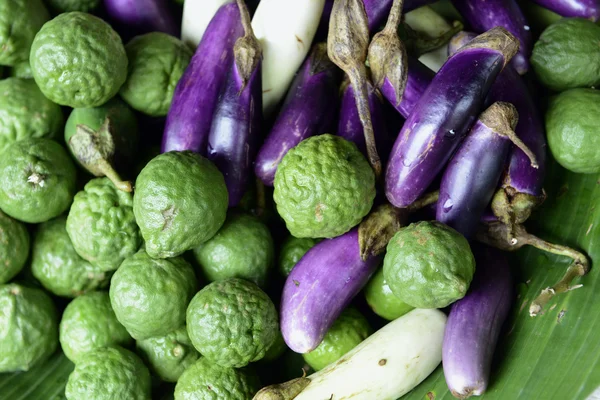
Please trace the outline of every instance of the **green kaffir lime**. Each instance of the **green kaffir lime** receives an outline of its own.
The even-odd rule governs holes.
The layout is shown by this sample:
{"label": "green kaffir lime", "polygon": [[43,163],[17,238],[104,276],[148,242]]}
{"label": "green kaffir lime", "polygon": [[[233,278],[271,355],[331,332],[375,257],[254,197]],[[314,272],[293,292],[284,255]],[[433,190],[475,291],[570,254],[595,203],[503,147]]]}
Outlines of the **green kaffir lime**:
{"label": "green kaffir lime", "polygon": [[153,372],[164,381],[171,382],[176,382],[184,371],[190,366],[196,362],[200,356],[192,344],[187,333],[187,327],[183,326],[165,335],[157,336],[143,340],[138,340],[136,344],[137,351],[142,357]]}
{"label": "green kaffir lime", "polygon": [[193,269],[190,264],[181,257],[166,259],[152,259],[143,249],[127,258],[121,265],[111,279],[110,293],[111,303],[118,320],[123,324],[131,335],[137,340],[166,334],[180,327],[185,323],[187,306],[197,290],[197,282]]}
{"label": "green kaffir lime", "polygon": [[401,229],[394,236],[388,244],[384,260],[383,273],[386,281],[394,294],[407,304],[417,308],[442,308],[465,296],[472,279],[475,269],[475,260],[467,240],[461,234],[444,224],[434,221],[422,221]]}
{"label": "green kaffir lime", "polygon": [[586,89],[573,89],[562,93],[552,99],[545,115],[548,144],[553,156],[564,168],[577,173],[600,173],[600,132],[598,128],[600,121],[600,90]]}
{"label": "green kaffir lime", "polygon": [[99,7],[101,0],[45,0],[48,5],[53,9],[60,13],[69,12],[75,11],[88,12],[92,11]]}
{"label": "green kaffir lime", "polygon": [[30,66],[29,61],[25,61],[17,64],[13,66],[10,70],[10,76],[13,77],[28,79],[32,79],[33,77]]}
{"label": "green kaffir lime", "polygon": [[598,43],[600,43],[600,27],[591,21],[578,18],[566,18],[558,21],[549,26],[542,34],[536,43],[532,52],[531,63],[540,81],[546,86],[557,91],[561,91],[572,88],[596,86],[600,84],[600,51],[598,51]]}
{"label": "green kaffir lime", "polygon": [[59,327],[59,338],[63,351],[68,358],[75,363],[79,362],[84,355],[98,348],[117,345],[127,346],[133,342],[125,327],[119,323],[112,309],[108,292],[100,291],[81,295],[70,302],[65,309]]}
{"label": "green kaffir lime", "polygon": [[4,0],[0,2],[0,65],[5,65],[12,66],[28,60],[30,47],[35,36],[38,31],[46,21],[50,19],[48,11],[41,0]]}
{"label": "green kaffir lime", "polygon": [[47,99],[41,92],[33,80],[18,78],[8,78],[0,81],[0,154],[10,143],[29,138],[55,138],[62,128],[64,120],[60,106]]}
{"label": "green kaffir lime", "polygon": [[165,116],[170,107],[176,85],[189,63],[193,52],[180,40],[170,35],[160,32],[152,32],[133,38],[125,47],[129,62],[127,80],[120,90],[120,94],[131,107],[139,111],[152,116]]}
{"label": "green kaffir lime", "polygon": [[257,218],[250,215],[235,212],[229,214],[221,229],[211,239],[194,249],[194,255],[200,266],[204,276],[210,281],[232,278],[240,278],[252,281],[263,288],[266,284],[268,276],[274,261],[274,247],[272,238],[267,226]]}
{"label": "green kaffir lime", "polygon": [[195,348],[205,357],[209,360],[224,367],[233,367],[238,368],[263,358],[266,352],[274,342],[278,333],[278,322],[276,309],[269,297],[257,286],[251,282],[235,278],[211,283],[198,292],[191,301],[187,310],[187,325],[188,333]]}
{"label": "green kaffir lime", "polygon": [[261,360],[263,362],[271,362],[281,357],[287,348],[287,346],[281,333],[282,332],[278,332],[276,338],[272,344],[267,351],[265,355]]}
{"label": "green kaffir lime", "polygon": [[0,285],[0,350],[0,372],[25,371],[47,359],[56,350],[58,343],[58,325],[56,309],[50,297],[41,289],[25,287],[14,283],[10,284]]}
{"label": "green kaffir lime", "polygon": [[75,297],[93,290],[107,287],[110,280],[110,274],[91,264],[79,256],[73,246],[66,230],[66,216],[59,216],[38,226],[33,240],[31,266],[32,274],[42,285],[46,289],[56,295],[67,297]]}
{"label": "green kaffir lime", "polygon": [[306,139],[286,154],[277,168],[274,184],[274,199],[277,205],[277,209],[291,234],[296,237],[331,238],[343,234],[359,223],[370,210],[376,193],[374,174],[366,159],[353,143],[335,135],[326,134]]}
{"label": "green kaffir lime", "polygon": [[364,340],[373,332],[366,318],[357,310],[352,307],[343,311],[333,324],[326,334],[319,346],[310,352],[303,354],[304,359],[314,370],[318,371],[337,360]]}
{"label": "green kaffir lime", "polygon": [[293,236],[289,236],[284,242],[281,247],[279,257],[279,270],[284,276],[288,276],[295,265],[312,247],[318,243],[318,239],[306,238],[297,238]]}
{"label": "green kaffir lime", "polygon": [[258,379],[254,372],[248,368],[240,369],[228,368],[217,365],[206,358],[202,357],[185,371],[177,382],[174,395],[175,400],[217,400],[221,399],[234,400],[251,400],[260,387]]}
{"label": "green kaffir lime", "polygon": [[385,279],[382,268],[380,268],[372,277],[364,288],[364,293],[366,301],[373,311],[376,314],[383,318],[391,321],[405,314],[415,308],[405,303],[397,296],[391,290]]}
{"label": "green kaffir lime", "polygon": [[56,103],[76,108],[100,106],[116,95],[126,78],[128,61],[120,36],[103,20],[92,15],[80,12],[70,12],[61,14],[45,24],[37,34],[31,47],[30,62],[34,78],[44,95]]}
{"label": "green kaffir lime", "polygon": [[198,246],[215,235],[225,221],[228,204],[228,194],[223,175],[209,160],[197,154],[188,151],[178,152],[173,151],[159,155],[151,160],[143,169],[137,177],[134,198],[134,213],[142,235],[146,243],[146,250],[151,257],[162,258],[173,257]]}
{"label": "green kaffir lime", "polygon": [[61,214],[70,206],[75,192],[76,176],[76,169],[67,152],[62,146],[53,140],[42,138],[31,138],[13,143],[7,147],[0,158],[0,208],[7,214],[19,220],[30,223],[44,222]]}
{"label": "green kaffir lime", "polygon": [[22,223],[8,216],[0,211],[0,284],[6,283],[19,273],[25,264],[29,255],[30,243],[30,238],[26,226]]}
{"label": "green kaffir lime", "polygon": [[130,351],[116,346],[100,348],[85,354],[76,365],[68,380],[65,391],[65,395],[68,400],[117,400],[151,400],[151,380],[149,371],[140,358]]}
{"label": "green kaffir lime", "polygon": [[142,239],[133,212],[133,194],[118,190],[108,178],[97,178],[89,181],[83,190],[76,194],[68,215],[66,228],[73,245],[78,254],[89,262],[105,271],[111,271],[116,270],[125,258],[136,253],[142,243]]}

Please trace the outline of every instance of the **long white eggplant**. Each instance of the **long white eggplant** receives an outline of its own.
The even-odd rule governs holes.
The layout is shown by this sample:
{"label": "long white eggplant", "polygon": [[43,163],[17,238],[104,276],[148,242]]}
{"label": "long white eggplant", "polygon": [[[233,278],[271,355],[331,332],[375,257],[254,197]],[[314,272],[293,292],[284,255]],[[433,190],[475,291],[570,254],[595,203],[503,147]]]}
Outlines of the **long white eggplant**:
{"label": "long white eggplant", "polygon": [[323,400],[330,399],[341,400],[345,399],[360,400],[396,400],[411,390],[431,374],[440,363],[442,358],[442,345],[447,318],[443,312],[435,309],[415,309],[383,327],[337,361],[320,371],[305,378],[299,378],[283,384],[266,387],[255,396],[255,400],[279,399],[284,400]]}
{"label": "long white eggplant", "polygon": [[287,91],[295,74],[309,51],[319,23],[324,6],[325,0],[261,0],[257,8],[252,21],[252,27],[256,36],[260,42],[263,50],[262,73],[263,95],[263,108],[265,115],[269,115],[281,100]]}
{"label": "long white eggplant", "polygon": [[182,20],[181,39],[190,46],[195,49],[198,45],[208,25],[218,9],[224,4],[234,1],[235,0],[186,0],[184,4]]}

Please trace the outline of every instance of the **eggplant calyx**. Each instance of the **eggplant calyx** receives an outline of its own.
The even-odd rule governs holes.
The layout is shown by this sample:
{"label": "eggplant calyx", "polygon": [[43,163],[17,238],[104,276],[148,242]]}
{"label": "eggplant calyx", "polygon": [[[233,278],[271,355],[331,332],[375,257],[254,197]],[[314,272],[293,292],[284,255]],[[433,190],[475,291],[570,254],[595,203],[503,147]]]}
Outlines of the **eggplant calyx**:
{"label": "eggplant calyx", "polygon": [[513,226],[517,224],[523,224],[529,217],[533,209],[540,205],[545,200],[546,196],[544,191],[541,196],[537,196],[517,191],[515,188],[511,187],[509,182],[506,182],[494,195],[491,202],[491,207],[494,214],[500,221],[509,226]]}
{"label": "eggplant calyx", "polygon": [[100,128],[96,131],[83,124],[77,125],[75,134],[69,140],[68,144],[72,152],[83,167],[95,176],[99,177],[104,176],[111,180],[117,189],[127,192],[132,192],[133,188],[131,182],[127,181],[123,181],[113,167],[112,162],[115,152],[115,146],[110,119],[107,117]]}
{"label": "eggplant calyx", "polygon": [[401,37],[405,38],[407,49],[410,54],[417,58],[426,53],[434,50],[450,42],[454,36],[462,31],[464,26],[460,21],[456,20],[449,24],[445,18],[440,15],[429,6],[422,6],[405,14],[404,21],[399,27],[399,32]]}
{"label": "eggplant calyx", "polygon": [[328,55],[331,61],[347,74],[354,89],[357,108],[364,132],[365,140],[369,161],[378,181],[381,176],[382,165],[377,150],[371,118],[371,114],[368,101],[367,72],[365,64],[369,42],[368,18],[362,0],[335,0],[331,14],[327,44]]}
{"label": "eggplant calyx", "polygon": [[310,74],[314,76],[315,75],[332,68],[333,64],[329,58],[327,52],[327,44],[324,42],[319,42],[313,46],[310,57],[312,61],[310,65]]}
{"label": "eggplant calyx", "polygon": [[408,210],[395,207],[387,203],[379,206],[364,219],[359,226],[358,231],[358,236],[361,258],[364,262],[371,256],[376,256],[382,253],[391,239],[406,223],[408,214]]}
{"label": "eggplant calyx", "polygon": [[408,69],[406,48],[398,36],[397,31],[401,16],[401,12],[404,0],[394,0],[385,28],[374,36],[368,48],[368,55],[369,65],[372,73],[373,81],[376,87],[381,87],[387,77],[394,89],[396,105],[400,104],[406,86]]}
{"label": "eggplant calyx", "polygon": [[[527,232],[524,226],[520,224],[511,227],[501,222],[494,222],[487,224],[483,224],[477,234],[477,240],[505,251],[514,251],[526,245],[529,245],[546,252],[571,258],[573,261],[569,266],[561,279],[555,284],[542,290],[539,296],[534,299],[529,308],[530,316],[534,317],[542,312],[544,306],[556,295],[581,287],[581,285],[570,286],[574,278],[586,275],[590,268],[589,261],[586,255],[579,251],[569,247],[548,242],[538,237]],[[513,238],[508,240],[508,230],[512,231]]]}
{"label": "eggplant calyx", "polygon": [[248,10],[243,0],[236,0],[240,11],[242,25],[245,32],[244,36],[237,39],[234,48],[234,56],[236,67],[242,81],[241,90],[244,89],[248,81],[256,70],[260,62],[262,55],[262,50],[259,42],[254,34],[251,26],[251,22]]}
{"label": "eggplant calyx", "polygon": [[304,376],[279,384],[275,384],[262,388],[253,398],[253,400],[292,400],[306,388],[311,381]]}
{"label": "eggplant calyx", "polygon": [[467,51],[471,49],[483,49],[481,48],[497,51],[503,54],[504,58],[504,67],[509,63],[512,58],[517,52],[519,48],[519,41],[515,36],[505,29],[501,27],[495,27],[477,36],[467,44],[458,50],[455,54]]}

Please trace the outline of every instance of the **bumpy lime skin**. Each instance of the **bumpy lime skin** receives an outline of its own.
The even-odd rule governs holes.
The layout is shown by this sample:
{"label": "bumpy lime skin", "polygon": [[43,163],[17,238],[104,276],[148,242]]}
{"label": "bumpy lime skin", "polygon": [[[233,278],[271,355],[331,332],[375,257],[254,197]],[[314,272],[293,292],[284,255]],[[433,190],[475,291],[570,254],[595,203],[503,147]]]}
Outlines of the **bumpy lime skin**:
{"label": "bumpy lime skin", "polygon": [[68,12],[77,11],[86,12],[90,12],[96,9],[100,4],[102,0],[46,0],[46,3],[53,9],[61,13]]}
{"label": "bumpy lime skin", "polygon": [[325,336],[319,346],[312,351],[308,353],[303,354],[304,359],[316,372],[334,362],[363,341],[373,332],[366,318],[357,310],[353,308],[348,308],[338,317]]}
{"label": "bumpy lime skin", "polygon": [[90,180],[86,185],[84,189],[76,194],[68,215],[66,228],[74,248],[80,256],[104,271],[114,271],[120,266],[124,259],[136,253],[142,243],[142,238],[135,220],[133,212],[133,196],[129,193],[117,189],[109,179],[104,177]]}
{"label": "bumpy lime skin", "polygon": [[0,65],[13,66],[21,62],[27,61],[29,57],[29,50],[36,34],[45,22],[49,20],[50,16],[48,11],[41,0],[4,0],[0,2]]}
{"label": "bumpy lime skin", "polygon": [[136,346],[137,351],[154,373],[163,380],[169,382],[176,382],[184,371],[190,366],[196,362],[200,356],[192,344],[187,333],[186,327],[182,326],[176,330],[165,335],[154,337],[139,341],[137,341]]}
{"label": "bumpy lime skin", "polygon": [[30,138],[10,144],[0,158],[0,208],[7,214],[21,221],[31,223],[38,223],[47,221],[63,213],[70,205],[75,194],[76,178],[76,169],[66,150],[59,144],[53,140],[42,138]]}
{"label": "bumpy lime skin", "polygon": [[110,281],[110,274],[91,264],[79,256],[73,246],[66,230],[66,216],[60,216],[38,226],[33,240],[31,266],[32,274],[42,285],[46,289],[56,295],[64,297],[75,297],[94,290],[107,287]]}
{"label": "bumpy lime skin", "polygon": [[153,32],[133,38],[125,47],[129,62],[127,80],[120,90],[120,94],[131,107],[150,116],[166,116],[170,107],[176,85],[191,60],[192,52],[182,41],[170,35],[160,32]]}
{"label": "bumpy lime skin", "polygon": [[561,91],[572,88],[600,86],[600,52],[598,48],[600,41],[600,27],[589,20],[574,18],[564,18],[551,25],[544,31],[535,45],[532,54],[531,63],[538,78],[544,85],[556,91]]}
{"label": "bumpy lime skin", "polygon": [[177,382],[174,395],[175,400],[251,400],[260,387],[257,376],[250,369],[243,369],[225,368],[213,363],[204,357],[203,357],[185,371]]}
{"label": "bumpy lime skin", "polygon": [[140,358],[130,351],[116,346],[100,348],[86,354],[76,365],[67,382],[65,395],[68,400],[111,400],[115,399],[140,400],[151,400],[151,380],[149,371]]}
{"label": "bumpy lime skin", "polygon": [[358,224],[371,208],[376,193],[374,173],[366,160],[355,144],[337,136],[325,134],[307,139],[291,150],[285,155],[277,169],[274,184],[274,198],[279,213],[284,220],[289,231],[294,237],[330,238],[342,235]]}
{"label": "bumpy lime skin", "polygon": [[197,290],[197,282],[193,269],[190,264],[181,257],[166,259],[152,259],[144,250],[140,251],[124,261],[111,279],[110,294],[111,304],[119,322],[124,325],[133,338],[139,340],[157,336],[164,335],[182,326],[185,322],[188,304]]}
{"label": "bumpy lime skin", "polygon": [[259,287],[252,283],[241,279],[234,278],[215,282],[208,285],[196,294],[190,303],[187,312],[187,325],[188,333],[195,348],[205,357],[211,361],[224,367],[240,368],[251,362],[260,360],[273,343],[278,333],[278,325],[277,312],[271,300]]}
{"label": "bumpy lime skin", "polygon": [[34,78],[44,95],[56,103],[76,108],[100,106],[116,95],[126,78],[128,61],[124,47],[120,37],[106,22],[89,14],[78,12],[62,13],[45,24],[37,34],[31,47],[30,62]]}
{"label": "bumpy lime skin", "polygon": [[210,281],[232,278],[242,278],[253,282],[262,288],[266,285],[268,276],[274,261],[274,246],[272,238],[267,226],[257,218],[250,215],[238,213],[230,213],[224,224],[214,237],[198,247],[194,249],[194,255],[200,266],[204,276]]}
{"label": "bumpy lime skin", "polygon": [[127,347],[134,341],[123,325],[119,323],[111,306],[108,292],[99,291],[82,295],[70,302],[65,309],[59,327],[59,339],[63,351],[68,358],[75,363],[79,362],[84,355],[98,348],[109,346],[119,345]]}
{"label": "bumpy lime skin", "polygon": [[475,269],[475,260],[467,240],[460,234],[446,225],[435,221],[422,221],[408,226],[397,232],[388,244],[384,261],[383,271],[385,279],[395,295],[408,305],[418,308],[442,308],[464,297],[472,280]]}
{"label": "bumpy lime skin", "polygon": [[297,238],[293,236],[289,236],[284,242],[281,247],[279,257],[279,269],[282,275],[287,277],[298,261],[313,247],[318,243],[318,240],[310,238]]}
{"label": "bumpy lime skin", "polygon": [[58,319],[55,307],[50,297],[41,289],[25,287],[17,284],[0,285],[0,350],[0,372],[25,371],[47,359],[56,350],[58,343]]}
{"label": "bumpy lime skin", "polygon": [[554,157],[564,168],[577,173],[600,173],[600,133],[599,129],[600,123],[600,90],[586,89],[573,89],[562,93],[551,100],[550,105],[546,113],[546,125],[548,144]]}
{"label": "bumpy lime skin", "polygon": [[414,309],[415,308],[405,303],[393,293],[384,277],[382,267],[372,277],[365,287],[364,294],[366,301],[375,314],[387,320],[394,320]]}
{"label": "bumpy lime skin", "polygon": [[39,89],[32,79],[8,78],[0,81],[0,154],[10,143],[29,138],[40,138],[45,137],[51,139],[57,137],[63,126],[64,118],[60,106],[47,99]]}
{"label": "bumpy lime skin", "polygon": [[228,204],[228,194],[223,175],[209,160],[195,153],[185,151],[164,153],[152,159],[142,170],[136,180],[134,199],[134,213],[146,245],[146,250],[151,257],[160,258],[174,257],[198,246],[213,237],[225,222]]}
{"label": "bumpy lime skin", "polygon": [[25,264],[29,255],[30,243],[30,238],[26,226],[22,223],[8,216],[0,211],[0,284],[6,283],[19,273]]}
{"label": "bumpy lime skin", "polygon": [[30,66],[29,61],[25,61],[17,64],[12,67],[9,72],[10,77],[14,77],[26,79],[33,79],[33,77]]}

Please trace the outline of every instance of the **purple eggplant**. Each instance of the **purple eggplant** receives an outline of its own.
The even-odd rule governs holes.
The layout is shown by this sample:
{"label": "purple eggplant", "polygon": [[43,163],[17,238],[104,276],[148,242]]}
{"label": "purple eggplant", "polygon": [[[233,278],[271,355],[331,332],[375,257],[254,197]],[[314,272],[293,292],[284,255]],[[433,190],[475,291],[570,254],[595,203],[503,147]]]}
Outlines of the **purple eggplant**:
{"label": "purple eggplant", "polygon": [[[366,144],[364,138],[363,129],[355,102],[355,94],[352,86],[349,82],[345,81],[340,107],[340,111],[338,120],[337,135],[355,143],[362,153],[367,156]],[[368,87],[369,105],[371,112],[371,116],[378,152],[382,157],[382,161],[389,152],[389,148],[391,145],[383,112],[383,101],[376,89],[368,82]]]}
{"label": "purple eggplant", "polygon": [[233,57],[233,47],[238,38],[242,36],[244,31],[241,22],[238,6],[234,3],[229,3],[221,6],[209,24],[197,49],[190,63],[176,87],[171,107],[168,113],[161,148],[161,152],[190,150],[205,155],[208,136],[221,89],[228,76]]}
{"label": "purple eggplant", "polygon": [[[392,7],[393,0],[364,0],[365,11],[366,11],[369,23],[368,22],[370,32],[376,32],[385,21]],[[405,0],[402,11],[407,12],[425,5],[433,3],[438,0]]]}
{"label": "purple eggplant", "polygon": [[255,173],[265,185],[272,186],[277,167],[285,154],[303,140],[314,135],[327,132],[335,127],[338,98],[338,89],[341,78],[341,71],[328,59],[326,46],[323,42],[314,46],[312,51],[295,78],[272,128],[264,143],[258,153],[255,163]]}
{"label": "purple eggplant", "polygon": [[447,385],[453,395],[461,399],[483,394],[487,388],[493,355],[504,323],[508,315],[513,299],[513,280],[505,253],[487,246],[478,246],[475,250],[477,269],[467,295],[453,304],[448,317],[442,348],[442,357],[443,369]]}
{"label": "purple eggplant", "polygon": [[286,344],[295,352],[306,353],[317,347],[335,320],[352,299],[363,287],[381,261],[380,257],[369,256],[365,261],[361,260],[358,237],[358,229],[354,229],[344,235],[320,242],[307,252],[293,268],[284,285],[280,311],[281,330]]}
{"label": "purple eggplant", "polygon": [[104,6],[110,18],[118,24],[137,33],[142,33],[158,31],[170,34],[179,37],[179,25],[169,7],[168,0],[104,0]]}
{"label": "purple eggplant", "polygon": [[[546,141],[543,123],[535,103],[523,80],[513,68],[509,66],[503,70],[490,90],[489,100],[508,102],[515,106],[519,115],[519,121],[515,130],[516,134],[533,154],[537,162],[537,169],[531,165],[530,158],[522,149],[513,146],[511,150],[506,171],[502,179],[499,191],[495,195],[492,204],[495,214],[505,223],[509,225],[523,223],[529,216],[533,208],[539,204],[544,198],[543,183],[546,167]],[[476,35],[468,32],[461,32],[454,37],[450,43],[449,51],[455,51],[470,42]]]}
{"label": "purple eggplant", "polygon": [[246,191],[251,171],[251,165],[255,157],[260,137],[259,131],[262,117],[261,47],[252,30],[249,14],[243,0],[237,0],[240,9],[245,35],[237,40],[234,49],[234,58],[227,82],[224,86],[215,111],[210,132],[208,138],[208,158],[215,163],[224,176],[229,195],[229,207],[236,207]]}
{"label": "purple eggplant", "polygon": [[519,39],[520,44],[518,53],[513,57],[512,64],[519,74],[525,74],[529,69],[529,59],[532,47],[532,37],[530,29],[520,8],[517,4],[515,0],[452,0],[453,4],[465,19],[475,32],[481,33],[497,26],[501,26],[510,32]]}
{"label": "purple eggplant", "polygon": [[388,162],[385,180],[386,197],[395,207],[407,207],[422,195],[443,168],[473,123],[493,82],[518,49],[518,40],[504,28],[496,27],[485,33],[480,35],[448,59],[433,79],[411,112],[396,140]]}
{"label": "purple eggplant", "polygon": [[564,17],[576,17],[588,19],[595,22],[600,20],[600,1],[596,0],[531,0],[534,2]]}
{"label": "purple eggplant", "polygon": [[448,225],[464,235],[467,239],[471,239],[475,233],[486,208],[490,202],[499,182],[511,143],[515,143],[531,156],[535,166],[535,158],[517,137],[514,131],[518,118],[517,109],[511,103],[496,102],[481,114],[471,130],[463,141],[446,168],[442,178],[437,205],[436,219]]}

